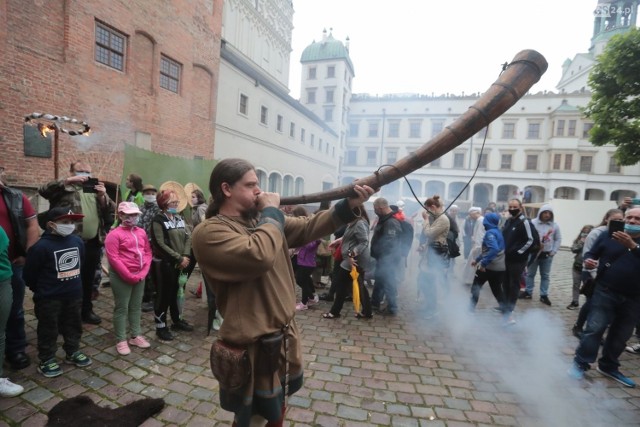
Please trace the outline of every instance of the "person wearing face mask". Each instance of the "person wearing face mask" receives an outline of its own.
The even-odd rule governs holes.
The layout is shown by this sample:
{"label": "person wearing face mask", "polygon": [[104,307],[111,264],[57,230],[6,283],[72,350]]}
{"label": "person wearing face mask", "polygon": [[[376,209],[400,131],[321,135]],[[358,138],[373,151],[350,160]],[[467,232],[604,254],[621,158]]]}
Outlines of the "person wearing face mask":
{"label": "person wearing face mask", "polygon": [[82,239],[74,233],[76,229],[76,223],[82,220],[84,215],[76,213],[67,208],[51,208],[46,215],[46,229],[40,239],[28,250],[23,277],[27,285],[33,292],[34,312],[38,321],[37,330],[37,343],[39,363],[37,369],[45,378],[57,377],[63,373],[56,357],[58,335],[62,335],[64,340],[63,348],[66,354],[66,362],[81,367],[89,366],[92,362],[79,348],[82,331],[81,311],[82,307],[82,292],[81,267],[85,259],[85,248]]}
{"label": "person wearing face mask", "polygon": [[632,388],[636,386],[635,382],[620,372],[619,356],[625,348],[626,342],[631,336],[634,328],[640,318],[640,287],[637,279],[640,275],[640,208],[628,208],[625,213],[624,230],[601,234],[590,250],[584,253],[584,265],[588,268],[597,268],[596,283],[587,320],[586,326],[574,355],[573,364],[568,373],[574,379],[582,379],[592,363],[596,361],[604,332],[609,328],[602,349],[602,354],[598,361],[597,371],[627,387]]}
{"label": "person wearing face mask", "polygon": [[515,324],[515,320],[512,314],[515,308],[519,293],[521,277],[526,267],[529,255],[534,248],[535,241],[539,239],[537,232],[534,228],[529,219],[525,216],[521,201],[518,199],[512,199],[508,201],[508,211],[510,216],[506,221],[502,229],[502,232],[505,244],[505,275],[502,286],[503,303],[500,309],[505,317],[505,323],[509,325]]}
{"label": "person wearing face mask", "polygon": [[161,212],[154,217],[150,232],[153,253],[152,272],[154,282],[156,286],[156,294],[154,307],[157,337],[162,340],[169,341],[174,338],[167,326],[167,311],[170,311],[172,322],[172,329],[186,332],[193,331],[193,327],[181,317],[177,301],[180,273],[190,265],[191,238],[184,220],[178,213],[179,199],[175,192],[170,190],[164,190],[157,194],[157,202]]}
{"label": "person wearing face mask", "polygon": [[[138,226],[144,230],[150,241],[151,226],[153,219],[161,210],[158,206],[156,198],[157,196],[157,190],[153,185],[147,184],[143,186],[142,191],[144,202],[142,207]],[[154,298],[155,288],[151,274],[148,273],[145,282],[145,286],[142,303],[142,312],[150,312],[154,310]]]}
{"label": "person wearing face mask", "polygon": [[[131,353],[129,345],[141,348],[149,348],[150,344],[141,333],[140,325],[142,297],[143,297],[145,279],[149,271],[152,255],[150,243],[144,230],[137,226],[140,215],[140,210],[135,202],[121,202],[118,207],[119,226],[108,234],[105,243],[106,252],[110,267],[109,277],[114,296],[113,324],[117,342],[116,351],[123,356]],[[127,342],[127,322],[130,328],[130,338]]]}
{"label": "person wearing face mask", "polygon": [[115,210],[115,204],[108,196],[103,182],[98,182],[93,186],[82,186],[91,178],[92,166],[80,161],[75,161],[70,166],[70,176],[61,180],[52,181],[40,187],[39,194],[49,201],[51,208],[62,207],[84,215],[82,221],[78,224],[76,232],[84,242],[86,258],[81,267],[82,292],[82,322],[92,324],[99,324],[102,320],[93,310],[92,296],[94,289],[94,279],[101,260],[103,244],[107,231],[113,223]]}

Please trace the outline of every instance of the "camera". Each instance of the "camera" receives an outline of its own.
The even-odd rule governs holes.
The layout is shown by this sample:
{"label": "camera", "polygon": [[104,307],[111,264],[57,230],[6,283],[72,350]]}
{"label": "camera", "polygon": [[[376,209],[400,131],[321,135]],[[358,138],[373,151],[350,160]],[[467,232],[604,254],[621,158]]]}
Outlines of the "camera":
{"label": "camera", "polygon": [[97,193],[97,191],[94,187],[99,184],[99,182],[98,178],[90,178],[83,182],[82,187],[84,193]]}
{"label": "camera", "polygon": [[625,225],[624,221],[620,220],[610,220],[608,223],[608,232],[610,237],[614,232],[619,231],[624,231],[624,225]]}

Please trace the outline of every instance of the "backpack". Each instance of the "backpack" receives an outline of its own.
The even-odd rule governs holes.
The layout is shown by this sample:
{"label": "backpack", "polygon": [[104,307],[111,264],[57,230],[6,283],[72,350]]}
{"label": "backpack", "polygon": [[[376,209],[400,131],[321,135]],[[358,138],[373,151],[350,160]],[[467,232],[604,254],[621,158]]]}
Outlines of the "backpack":
{"label": "backpack", "polygon": [[530,226],[533,242],[528,251],[528,254],[536,254],[540,251],[541,247],[541,243],[539,234],[535,226],[531,221],[530,219],[525,219],[525,221],[528,221]]}
{"label": "backpack", "polygon": [[400,243],[400,250],[402,257],[406,258],[409,254],[413,243],[414,235],[414,230],[411,224],[405,221],[399,220],[401,226]]}
{"label": "backpack", "polygon": [[455,258],[461,255],[460,250],[460,249],[456,241],[457,240],[457,236],[455,232],[453,230],[449,230],[446,240],[448,251],[448,257],[451,258]]}

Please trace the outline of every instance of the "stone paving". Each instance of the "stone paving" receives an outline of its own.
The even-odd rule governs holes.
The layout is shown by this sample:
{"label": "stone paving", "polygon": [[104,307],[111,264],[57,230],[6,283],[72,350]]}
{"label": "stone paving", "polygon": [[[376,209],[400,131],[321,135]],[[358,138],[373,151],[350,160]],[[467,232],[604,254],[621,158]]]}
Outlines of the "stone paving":
{"label": "stone paving", "polygon": [[[329,309],[328,303],[322,303],[296,316],[303,334],[303,352],[306,362],[305,387],[289,401],[286,425],[293,426],[630,426],[640,426],[640,389],[626,388],[594,371],[589,372],[585,382],[571,381],[566,374],[577,340],[570,335],[570,328],[578,313],[565,308],[570,301],[571,283],[570,272],[571,254],[564,250],[554,259],[550,297],[554,306],[548,307],[538,301],[538,283],[532,300],[518,302],[516,326],[502,327],[499,315],[491,309],[495,304],[487,285],[482,292],[476,314],[468,314],[468,288],[451,280],[448,296],[441,299],[439,316],[433,319],[422,318],[412,267],[400,291],[401,312],[394,318],[378,316],[371,320],[355,320],[350,302],[346,304],[340,320],[321,319],[321,313]],[[96,312],[105,319],[100,326],[85,325],[81,348],[93,358],[93,365],[84,369],[65,364],[63,376],[47,379],[36,372],[35,364],[17,373],[5,368],[5,375],[26,388],[25,393],[16,398],[0,398],[0,426],[41,426],[46,423],[48,410],[63,399],[80,394],[89,395],[98,405],[115,407],[146,396],[163,398],[167,405],[160,414],[144,423],[144,427],[229,425],[233,416],[218,407],[218,386],[210,371],[208,355],[213,336],[206,337],[206,303],[189,295],[186,302],[186,318],[197,326],[193,333],[180,333],[172,343],[155,341],[152,315],[143,314],[143,331],[153,344],[149,350],[134,348],[129,356],[118,356],[110,323],[113,303],[110,289],[101,287],[101,296],[96,302]],[[35,320],[31,300],[27,297],[28,353],[36,361]],[[640,356],[623,353],[621,370],[638,382],[640,378]],[[187,287],[197,287],[198,277],[193,276]]]}

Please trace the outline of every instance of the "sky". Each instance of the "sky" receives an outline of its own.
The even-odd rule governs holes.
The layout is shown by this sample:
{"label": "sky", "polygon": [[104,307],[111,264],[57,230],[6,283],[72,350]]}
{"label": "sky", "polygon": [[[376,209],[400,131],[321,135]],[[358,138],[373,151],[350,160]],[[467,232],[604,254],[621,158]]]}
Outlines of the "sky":
{"label": "sky", "polygon": [[291,62],[289,84],[293,98],[299,98],[300,86],[300,59],[303,49],[313,42],[321,40],[323,29],[332,30],[333,38],[344,41],[348,35],[350,42],[350,54],[355,70],[352,92],[379,95],[389,93],[418,93],[428,95],[455,94],[485,92],[497,78],[503,63],[508,62],[521,50],[534,49],[543,55],[549,64],[547,72],[531,91],[556,91],[555,87],[561,78],[562,65],[565,60],[589,49],[597,0],[307,0],[293,0],[294,9]]}

